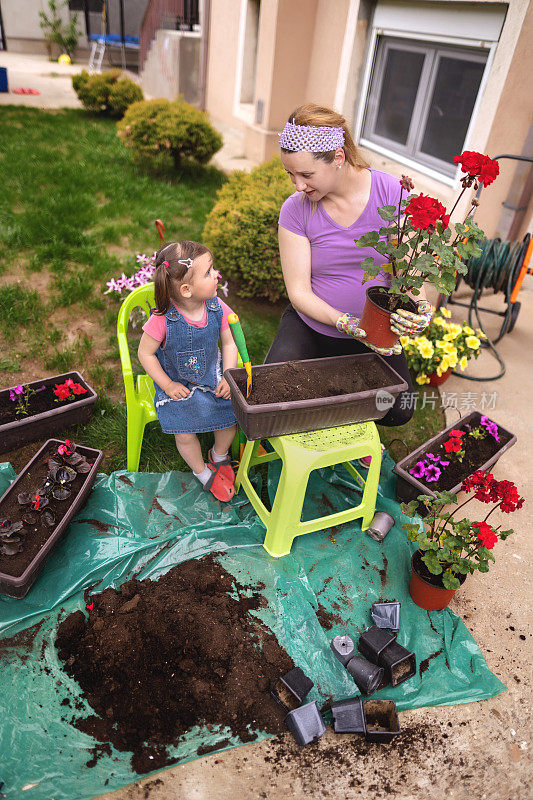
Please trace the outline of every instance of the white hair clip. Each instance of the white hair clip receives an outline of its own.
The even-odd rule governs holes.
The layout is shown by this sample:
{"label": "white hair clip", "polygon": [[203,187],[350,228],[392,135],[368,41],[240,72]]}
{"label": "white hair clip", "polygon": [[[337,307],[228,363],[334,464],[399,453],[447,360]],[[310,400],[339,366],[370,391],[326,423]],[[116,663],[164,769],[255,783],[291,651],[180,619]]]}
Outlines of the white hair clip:
{"label": "white hair clip", "polygon": [[188,270],[189,269],[191,268],[193,264],[193,260],[189,258],[182,260],[178,260],[178,263],[185,266]]}

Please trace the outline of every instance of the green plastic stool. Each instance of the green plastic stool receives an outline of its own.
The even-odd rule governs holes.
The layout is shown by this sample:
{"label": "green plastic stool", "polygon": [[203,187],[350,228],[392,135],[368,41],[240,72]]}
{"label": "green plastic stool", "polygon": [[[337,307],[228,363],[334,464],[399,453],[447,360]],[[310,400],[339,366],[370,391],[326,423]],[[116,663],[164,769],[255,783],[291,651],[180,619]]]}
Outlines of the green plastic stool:
{"label": "green plastic stool", "polygon": [[[273,437],[268,440],[274,451],[258,456],[260,441],[247,441],[235,482],[236,492],[242,486],[251,504],[267,529],[263,545],[271,556],[280,557],[290,552],[294,537],[344,523],[362,517],[361,529],[366,531],[374,516],[381,464],[381,448],[379,436],[374,421],[355,424],[311,432]],[[363,488],[362,500],[358,506],[307,521],[301,522],[301,515],[309,477],[314,469],[342,464]],[[266,508],[254,489],[249,477],[249,468],[278,458],[282,459],[282,469],[271,512]],[[371,455],[372,460],[365,480],[349,461]]]}

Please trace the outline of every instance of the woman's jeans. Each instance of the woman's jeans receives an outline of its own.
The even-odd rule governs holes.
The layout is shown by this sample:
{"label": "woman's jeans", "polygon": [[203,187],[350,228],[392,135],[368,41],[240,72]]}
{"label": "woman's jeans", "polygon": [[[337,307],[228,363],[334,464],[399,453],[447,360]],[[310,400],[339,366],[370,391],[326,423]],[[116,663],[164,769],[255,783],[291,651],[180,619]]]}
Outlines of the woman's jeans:
{"label": "woman's jeans", "polygon": [[[316,332],[304,322],[290,304],[282,315],[278,330],[264,363],[273,363],[294,360],[310,359],[373,352],[359,340],[332,337]],[[408,388],[397,397],[394,404],[378,424],[391,427],[403,425],[409,421],[413,415],[413,406],[412,399],[413,387],[405,356],[403,353],[382,358],[407,382]]]}

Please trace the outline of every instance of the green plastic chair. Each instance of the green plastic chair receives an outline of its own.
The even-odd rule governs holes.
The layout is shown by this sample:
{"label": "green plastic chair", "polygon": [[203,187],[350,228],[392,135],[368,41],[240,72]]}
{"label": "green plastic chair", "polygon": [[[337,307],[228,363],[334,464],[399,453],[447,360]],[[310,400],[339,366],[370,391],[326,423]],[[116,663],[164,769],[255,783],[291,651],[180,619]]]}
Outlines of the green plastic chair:
{"label": "green plastic chair", "polygon": [[125,389],[127,412],[127,469],[134,472],[138,470],[144,430],[147,423],[158,419],[154,404],[155,388],[152,380],[146,373],[137,375],[135,384],[134,382],[127,336],[128,323],[132,311],[137,307],[141,308],[149,318],[150,310],[155,304],[154,283],[149,283],[132,291],[123,302],[119,312],[117,324],[117,335]]}
{"label": "green plastic chair", "polygon": [[[374,516],[381,464],[381,448],[379,436],[374,421],[354,424],[311,432],[274,437],[267,439],[274,450],[260,456],[258,452],[261,441],[247,441],[235,482],[236,493],[242,486],[251,504],[267,529],[263,546],[271,556],[280,557],[290,553],[293,539],[297,536],[342,524],[362,517],[361,528],[366,531]],[[311,473],[314,469],[342,464],[363,488],[362,501],[355,507],[303,522],[301,517],[308,481]],[[282,459],[282,469],[271,511],[267,510],[250,481],[249,472],[250,467],[277,459]],[[349,461],[366,456],[373,457],[365,480]]]}

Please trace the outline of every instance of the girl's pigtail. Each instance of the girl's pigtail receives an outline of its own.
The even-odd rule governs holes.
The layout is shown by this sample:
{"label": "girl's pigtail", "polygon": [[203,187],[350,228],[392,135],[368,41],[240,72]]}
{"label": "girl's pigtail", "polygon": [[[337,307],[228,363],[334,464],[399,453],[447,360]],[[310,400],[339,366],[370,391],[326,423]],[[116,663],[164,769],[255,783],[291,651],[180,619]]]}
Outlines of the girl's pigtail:
{"label": "girl's pigtail", "polygon": [[164,257],[164,252],[168,247],[168,245],[158,252],[156,258],[156,269],[154,275],[156,314],[162,315],[166,313],[171,306],[171,280],[168,261]]}

